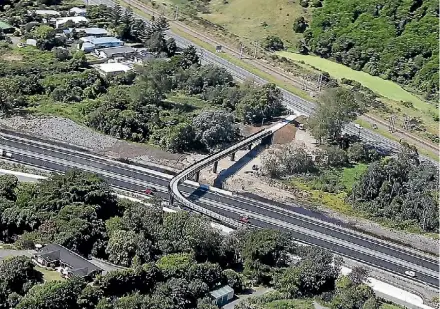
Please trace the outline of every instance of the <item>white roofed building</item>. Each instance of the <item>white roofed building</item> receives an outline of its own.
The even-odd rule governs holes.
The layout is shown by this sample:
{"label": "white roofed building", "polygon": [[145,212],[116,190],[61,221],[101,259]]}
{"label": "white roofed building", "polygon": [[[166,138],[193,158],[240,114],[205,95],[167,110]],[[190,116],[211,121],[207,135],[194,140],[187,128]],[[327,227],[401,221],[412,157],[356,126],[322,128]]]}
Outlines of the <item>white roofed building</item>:
{"label": "white roofed building", "polygon": [[74,7],[69,10],[69,13],[74,15],[75,16],[85,16],[86,14],[86,10],[87,9],[83,8]]}
{"label": "white roofed building", "polygon": [[129,71],[133,69],[129,66],[125,64],[121,63],[102,63],[104,64],[99,64],[95,66],[95,67],[99,73],[103,76],[107,77],[116,75],[124,73]]}
{"label": "white roofed building", "polygon": [[69,21],[71,21],[76,25],[80,24],[81,23],[88,24],[89,20],[83,16],[70,16],[72,17],[67,17],[57,18],[56,21],[56,28],[58,28],[62,26]]}
{"label": "white roofed building", "polygon": [[[36,15],[43,16],[54,17],[61,16],[61,15],[58,11],[52,10],[48,10],[39,9],[34,11],[34,12]],[[31,11],[28,12],[31,13]]]}

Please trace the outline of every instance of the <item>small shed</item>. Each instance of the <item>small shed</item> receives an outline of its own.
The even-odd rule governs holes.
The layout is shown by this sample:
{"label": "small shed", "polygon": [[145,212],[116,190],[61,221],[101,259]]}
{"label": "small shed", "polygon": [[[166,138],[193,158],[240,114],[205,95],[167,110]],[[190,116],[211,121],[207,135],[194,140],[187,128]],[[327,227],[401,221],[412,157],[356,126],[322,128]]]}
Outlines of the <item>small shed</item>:
{"label": "small shed", "polygon": [[104,77],[114,76],[120,74],[122,74],[131,70],[132,68],[129,66],[125,64],[119,63],[102,63],[104,64],[99,64],[95,66],[95,67],[100,74]]}
{"label": "small shed", "polygon": [[0,20],[0,29],[1,29],[3,33],[13,33],[15,30],[15,28],[11,25],[5,22]]}
{"label": "small shed", "polygon": [[212,304],[216,305],[220,307],[224,306],[225,305],[231,300],[234,298],[234,291],[230,286],[226,285],[209,293],[212,299]]}
{"label": "small shed", "polygon": [[33,46],[37,46],[37,40],[33,39],[27,39],[26,41],[26,45]]}

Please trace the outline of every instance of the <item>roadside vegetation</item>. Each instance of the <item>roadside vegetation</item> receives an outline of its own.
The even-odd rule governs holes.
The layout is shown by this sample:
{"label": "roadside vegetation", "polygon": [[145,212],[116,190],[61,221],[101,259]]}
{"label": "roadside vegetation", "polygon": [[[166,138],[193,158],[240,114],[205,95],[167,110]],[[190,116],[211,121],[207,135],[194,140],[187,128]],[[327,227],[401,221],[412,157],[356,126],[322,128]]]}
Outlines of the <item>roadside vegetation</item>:
{"label": "roadside vegetation", "polygon": [[[382,302],[364,282],[369,273],[361,268],[355,268],[349,276],[339,276],[341,261],[330,253],[318,248],[297,246],[289,235],[275,230],[239,230],[225,236],[211,226],[203,217],[185,212],[165,213],[154,200],[151,206],[117,198],[106,182],[95,175],[77,170],[70,170],[64,175],[53,175],[37,184],[19,184],[16,176],[0,176],[0,214],[1,242],[14,244],[19,249],[32,249],[36,243],[58,243],[85,257],[94,256],[125,267],[94,278],[92,286],[77,277],[61,281],[44,270],[35,266],[29,258],[20,256],[6,259],[0,263],[0,308],[32,309],[97,309],[110,308],[213,309],[208,292],[228,283],[239,295],[254,284],[272,287],[275,291],[260,298],[246,300],[238,305],[240,309],[257,308],[282,308],[286,305],[310,306],[313,297],[335,308],[353,309],[364,308],[378,308]],[[301,260],[294,262],[290,255],[300,256]]]}
{"label": "roadside vegetation", "polygon": [[[21,33],[37,40],[37,48],[32,47],[18,48],[5,42],[0,46],[1,52],[0,88],[1,92],[0,107],[5,116],[25,111],[47,113],[66,117],[109,135],[136,142],[154,144],[173,152],[192,151],[210,151],[226,145],[240,138],[238,124],[259,124],[264,120],[269,121],[283,113],[281,92],[272,84],[260,86],[251,83],[237,84],[226,70],[212,65],[200,65],[200,59],[194,47],[190,46],[176,55],[177,48],[173,39],[164,40],[164,31],[168,29],[168,24],[164,18],[158,18],[149,25],[134,18],[131,9],[122,12],[121,7],[109,8],[103,5],[90,7],[87,13],[92,22],[105,27],[123,40],[142,44],[159,57],[135,66],[134,70],[121,75],[109,78],[101,76],[97,71],[90,67],[84,53],[68,46],[64,37],[57,37],[53,28],[33,21],[21,27]],[[23,23],[24,18],[35,18],[22,13],[22,17],[11,20],[18,25]],[[71,39],[77,39],[74,31]]]}
{"label": "roadside vegetation", "polygon": [[312,200],[335,211],[349,215],[363,216],[396,228],[427,233],[438,233],[438,168],[427,162],[420,162],[417,149],[403,142],[399,154],[391,156],[358,141],[355,136],[342,135],[343,126],[353,120],[365,107],[365,102],[359,93],[340,88],[331,90],[327,93],[314,116],[309,119],[308,129],[319,144],[317,149],[312,152],[304,147],[287,145],[269,152],[263,159],[263,171],[271,177],[285,180],[301,190],[310,191]]}

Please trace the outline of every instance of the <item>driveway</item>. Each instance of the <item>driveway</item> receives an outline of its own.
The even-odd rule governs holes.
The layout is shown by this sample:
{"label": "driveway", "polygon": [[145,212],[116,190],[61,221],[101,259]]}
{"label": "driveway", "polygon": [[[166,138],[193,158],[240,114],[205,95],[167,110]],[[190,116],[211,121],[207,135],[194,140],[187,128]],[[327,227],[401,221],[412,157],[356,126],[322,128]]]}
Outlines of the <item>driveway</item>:
{"label": "driveway", "polygon": [[32,256],[32,254],[36,251],[32,250],[20,250],[6,249],[2,249],[0,244],[0,260],[2,260],[8,257],[17,256],[22,256],[22,255],[30,257]]}

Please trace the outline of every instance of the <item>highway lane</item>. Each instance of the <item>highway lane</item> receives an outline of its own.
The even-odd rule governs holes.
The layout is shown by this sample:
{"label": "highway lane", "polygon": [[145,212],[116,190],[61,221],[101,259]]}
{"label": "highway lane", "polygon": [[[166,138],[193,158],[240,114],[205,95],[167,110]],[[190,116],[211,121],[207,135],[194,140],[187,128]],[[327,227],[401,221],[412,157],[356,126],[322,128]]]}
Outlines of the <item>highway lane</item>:
{"label": "highway lane", "polygon": [[[184,38],[177,35],[170,31],[166,31],[166,35],[175,39],[176,42],[179,47],[185,47],[190,45],[194,45],[202,55],[202,63],[213,64],[223,67],[233,75],[237,79],[242,81],[250,79],[254,80],[257,84],[264,84],[268,83],[266,80],[224,59],[219,56],[204,49],[196,45],[192,42]],[[362,140],[386,152],[396,152],[400,147],[399,143],[374,132],[364,128],[359,132],[359,128],[355,127],[354,123],[350,123],[345,127],[344,132],[355,135],[359,134]],[[281,89],[284,99],[285,106],[305,114],[309,115],[313,114],[316,104],[312,102],[303,99],[283,89]],[[113,7],[116,3],[111,0],[89,0],[89,4],[104,4]],[[131,6],[141,10],[149,9],[136,0],[131,0],[130,3]],[[428,157],[421,155],[421,159],[432,163],[438,166],[438,162]],[[136,17],[145,21],[148,23],[150,21],[138,14],[134,13]]]}
{"label": "highway lane", "polygon": [[[237,196],[231,197],[210,192],[203,193],[198,190],[194,193],[195,187],[184,184],[178,188],[188,195],[192,194],[193,198],[198,196],[198,200],[203,201],[200,205],[204,207],[211,207],[205,202],[207,198],[218,205],[228,205],[234,207],[238,213],[245,211],[251,211],[258,215],[278,219],[302,228],[325,234],[344,241],[367,248],[402,261],[414,264],[437,273],[438,269],[437,263],[411,252],[406,252],[395,246],[384,245],[381,241],[371,241],[371,238],[355,232],[351,232],[332,226],[328,226],[318,221],[305,218],[285,209]],[[64,171],[70,167],[79,165],[86,169],[94,169],[113,185],[123,186],[118,178],[130,179],[130,189],[142,191],[147,184],[153,184],[165,191],[169,181],[169,175],[161,177],[147,173],[144,169],[138,169],[113,161],[106,160],[98,157],[87,158],[87,155],[75,156],[73,161],[71,153],[64,153],[59,148],[56,152],[52,152],[57,157],[50,157],[50,152],[47,148],[43,149],[29,143],[25,148],[33,155],[23,155],[13,154],[16,160],[48,168],[52,170]],[[433,285],[437,279],[432,279],[425,282]],[[362,258],[368,263],[370,259],[367,255]],[[238,215],[230,216],[233,211],[229,211],[229,217],[235,217]],[[162,197],[168,197],[165,192]],[[129,186],[125,180],[125,187]],[[20,146],[18,141],[16,146]],[[397,268],[391,270],[395,272]]]}

